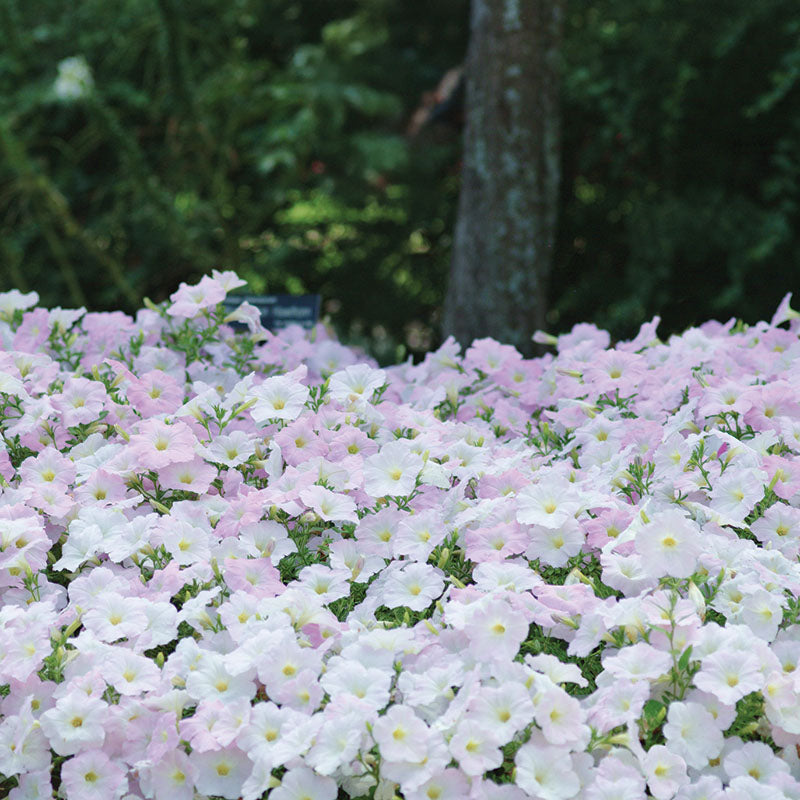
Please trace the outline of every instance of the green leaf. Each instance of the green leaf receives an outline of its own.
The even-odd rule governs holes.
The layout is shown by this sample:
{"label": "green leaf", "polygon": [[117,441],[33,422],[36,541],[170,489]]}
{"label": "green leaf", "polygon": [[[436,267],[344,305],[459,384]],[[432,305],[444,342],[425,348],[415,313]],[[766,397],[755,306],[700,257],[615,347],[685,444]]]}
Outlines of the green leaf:
{"label": "green leaf", "polygon": [[682,671],[686,671],[688,667],[691,657],[693,646],[690,644],[682,654],[678,662],[678,668]]}

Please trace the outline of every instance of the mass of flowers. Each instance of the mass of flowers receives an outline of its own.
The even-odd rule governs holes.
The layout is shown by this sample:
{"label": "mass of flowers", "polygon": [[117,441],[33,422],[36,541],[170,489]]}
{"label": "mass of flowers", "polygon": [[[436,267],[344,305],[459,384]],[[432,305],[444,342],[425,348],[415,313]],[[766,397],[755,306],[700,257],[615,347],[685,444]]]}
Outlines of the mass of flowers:
{"label": "mass of flowers", "polygon": [[384,368],[337,342],[323,327],[265,332],[252,305],[227,314],[221,301],[242,283],[233,272],[215,272],[136,315],[39,308],[37,294],[0,294],[0,796],[15,800],[60,797],[70,800],[335,800],[339,798],[426,800],[570,800],[799,800],[800,781],[800,316],[785,298],[770,323],[710,322],[660,342],[655,318],[632,340],[611,345],[609,334],[585,323],[558,337],[536,334],[553,352],[531,360],[493,339],[476,340],[464,353],[452,339],[422,361]]}

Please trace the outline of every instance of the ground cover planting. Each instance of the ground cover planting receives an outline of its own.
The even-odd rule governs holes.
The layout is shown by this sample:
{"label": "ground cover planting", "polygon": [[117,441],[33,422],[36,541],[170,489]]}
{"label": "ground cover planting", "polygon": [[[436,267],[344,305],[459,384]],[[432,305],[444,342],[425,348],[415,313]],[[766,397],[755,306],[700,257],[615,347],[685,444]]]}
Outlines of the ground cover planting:
{"label": "ground cover planting", "polygon": [[611,344],[608,334],[586,323],[559,337],[536,335],[553,353],[528,361],[504,343],[479,339],[462,353],[452,339],[422,361],[381,369],[318,328],[268,333],[247,303],[227,318],[220,301],[243,283],[231,272],[217,272],[136,315],[39,308],[35,294],[0,294],[0,795],[11,800],[97,798],[331,800],[337,798],[623,800],[800,799],[800,317],[786,297],[770,323],[710,322],[660,342],[655,319],[632,341]]}

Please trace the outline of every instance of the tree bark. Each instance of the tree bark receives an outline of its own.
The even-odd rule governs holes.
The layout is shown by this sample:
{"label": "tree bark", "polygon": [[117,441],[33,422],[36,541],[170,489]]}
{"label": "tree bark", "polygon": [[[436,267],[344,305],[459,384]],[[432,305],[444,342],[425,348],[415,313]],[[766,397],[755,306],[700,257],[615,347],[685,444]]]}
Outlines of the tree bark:
{"label": "tree bark", "polygon": [[466,76],[466,121],[463,168],[450,278],[444,308],[443,329],[466,347],[473,339],[488,336],[515,346],[528,356],[534,352],[531,337],[536,328],[544,328],[547,290],[555,232],[560,171],[559,58],[565,0],[472,0],[469,49]]}

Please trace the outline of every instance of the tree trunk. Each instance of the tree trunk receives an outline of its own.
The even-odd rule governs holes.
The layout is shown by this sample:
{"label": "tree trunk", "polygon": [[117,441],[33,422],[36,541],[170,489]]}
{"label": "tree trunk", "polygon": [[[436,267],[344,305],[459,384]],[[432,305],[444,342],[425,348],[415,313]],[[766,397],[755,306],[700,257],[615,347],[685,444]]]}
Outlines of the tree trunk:
{"label": "tree trunk", "polygon": [[444,309],[443,329],[465,346],[476,338],[489,336],[515,346],[529,356],[533,351],[531,336],[536,329],[544,327],[547,284],[554,242],[560,170],[560,128],[558,103],[559,55],[565,0],[472,0],[471,28],[466,77],[466,123],[462,179],[449,284]]}

